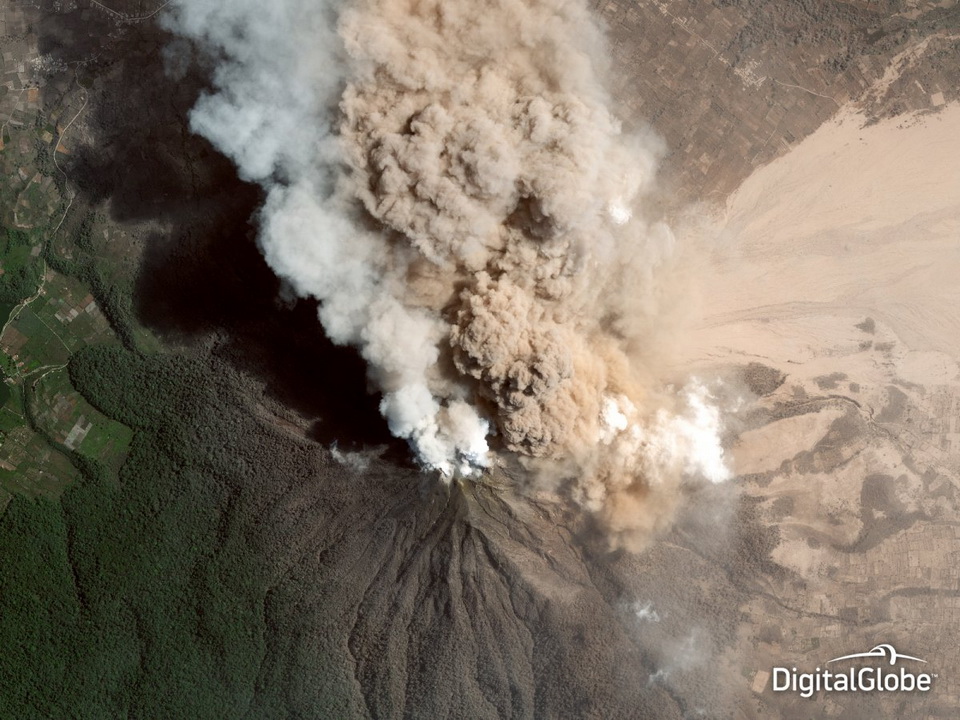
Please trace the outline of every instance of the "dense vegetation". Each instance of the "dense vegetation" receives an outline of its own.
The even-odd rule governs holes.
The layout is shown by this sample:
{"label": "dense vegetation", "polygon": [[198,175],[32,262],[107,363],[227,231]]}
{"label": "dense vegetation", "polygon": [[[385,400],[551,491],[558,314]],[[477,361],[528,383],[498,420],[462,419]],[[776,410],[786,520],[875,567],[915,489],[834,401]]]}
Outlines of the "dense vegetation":
{"label": "dense vegetation", "polygon": [[121,348],[93,347],[76,354],[70,364],[71,382],[102,411],[137,429],[129,457],[116,479],[93,462],[77,458],[85,479],[65,492],[61,503],[15,496],[0,519],[0,610],[4,619],[0,626],[0,718],[201,718],[242,716],[250,701],[264,649],[264,627],[259,607],[264,593],[252,548],[239,534],[246,521],[234,483],[244,450],[240,439],[228,434],[240,419],[200,363],[173,354],[146,357]]}
{"label": "dense vegetation", "polygon": [[3,258],[2,274],[0,274],[0,306],[11,306],[32,295],[36,290],[40,282],[42,269],[40,259],[32,254],[34,243],[28,233],[18,229],[0,228],[0,258]]}
{"label": "dense vegetation", "polygon": [[[0,368],[13,382],[1,384],[0,443],[18,457],[0,469],[22,482],[0,485],[0,720],[276,718],[292,716],[289,687],[312,684],[315,659],[270,612],[266,587],[278,585],[278,548],[287,548],[286,535],[259,520],[278,486],[296,476],[283,463],[296,441],[276,450],[277,437],[242,405],[249,396],[244,379],[204,352],[182,354],[161,346],[133,307],[146,231],[203,219],[201,226],[219,233],[225,216],[237,218],[245,233],[248,210],[231,197],[232,167],[190,136],[183,122],[196,89],[168,82],[162,59],[168,36],[145,22],[129,33],[119,33],[115,17],[72,7],[42,14],[29,35],[40,37],[40,56],[57,60],[44,71],[41,105],[32,124],[3,123],[0,161],[6,180],[0,187],[0,323],[41,285],[45,266],[51,271],[37,300],[19,313],[9,356],[0,352]],[[64,436],[81,414],[89,425],[89,405],[134,431],[129,451],[103,457],[100,448],[67,447]],[[78,305],[90,292],[118,339],[79,330],[88,316],[71,325],[54,316],[67,294]],[[110,427],[100,422],[83,443],[100,436],[108,443]],[[92,76],[103,71],[114,75],[93,92]],[[61,400],[74,401],[82,393],[84,408],[64,409]],[[304,692],[306,706],[311,717],[317,692]],[[343,711],[320,712],[319,716],[344,717]],[[49,492],[33,497],[49,479]],[[57,156],[61,140],[69,151]],[[288,670],[287,657],[300,663]]]}

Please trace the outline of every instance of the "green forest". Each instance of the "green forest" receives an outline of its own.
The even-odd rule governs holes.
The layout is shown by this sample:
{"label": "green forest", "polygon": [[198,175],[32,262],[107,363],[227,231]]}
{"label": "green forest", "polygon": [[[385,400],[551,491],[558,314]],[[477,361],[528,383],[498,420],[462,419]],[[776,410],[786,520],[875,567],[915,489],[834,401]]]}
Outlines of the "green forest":
{"label": "green forest", "polygon": [[[157,720],[289,716],[285,689],[264,667],[268,634],[264,606],[268,583],[277,581],[253,532],[265,500],[250,490],[252,470],[263,465],[262,449],[249,439],[251,423],[238,377],[224,364],[213,366],[206,355],[165,344],[140,322],[133,306],[144,241],[111,215],[103,199],[67,186],[65,172],[53,162],[60,137],[56,123],[40,111],[35,122],[4,126],[0,170],[8,180],[0,193],[0,507],[0,720]],[[48,98],[55,109],[66,96]]]}
{"label": "green forest", "polygon": [[127,349],[96,347],[78,353],[70,361],[70,379],[101,411],[136,429],[130,454],[116,479],[96,463],[77,456],[83,479],[65,492],[60,502],[16,495],[0,519],[0,613],[0,643],[5,650],[0,657],[0,718],[156,718],[182,718],[235,717],[244,713],[263,653],[263,623],[257,610],[265,589],[252,583],[254,558],[236,529],[244,524],[225,514],[232,465],[222,437],[209,437],[235,410],[223,406],[206,390],[210,383],[196,363],[177,355],[142,356]]}

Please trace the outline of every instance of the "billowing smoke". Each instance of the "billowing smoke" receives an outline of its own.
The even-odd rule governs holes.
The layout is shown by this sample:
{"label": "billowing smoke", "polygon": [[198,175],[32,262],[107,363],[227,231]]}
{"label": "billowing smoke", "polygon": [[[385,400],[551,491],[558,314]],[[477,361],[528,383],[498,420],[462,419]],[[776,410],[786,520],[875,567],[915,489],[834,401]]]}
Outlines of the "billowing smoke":
{"label": "billowing smoke", "polygon": [[694,381],[665,404],[651,399],[653,385],[642,361],[645,334],[661,309],[662,273],[673,262],[675,240],[666,225],[646,223],[636,208],[653,181],[657,142],[622,132],[602,86],[605,41],[582,0],[179,0],[167,21],[174,30],[197,41],[216,62],[212,92],[199,99],[190,125],[234,159],[242,175],[267,189],[259,239],[268,264],[300,294],[320,300],[320,321],[332,341],[358,348],[383,396],[381,410],[393,434],[407,439],[423,465],[449,476],[477,473],[492,462],[493,451],[509,451],[568,479],[578,500],[602,517],[614,534],[649,533],[670,510],[678,477],[693,473],[717,482],[728,475],[717,436],[719,419],[706,386]]}

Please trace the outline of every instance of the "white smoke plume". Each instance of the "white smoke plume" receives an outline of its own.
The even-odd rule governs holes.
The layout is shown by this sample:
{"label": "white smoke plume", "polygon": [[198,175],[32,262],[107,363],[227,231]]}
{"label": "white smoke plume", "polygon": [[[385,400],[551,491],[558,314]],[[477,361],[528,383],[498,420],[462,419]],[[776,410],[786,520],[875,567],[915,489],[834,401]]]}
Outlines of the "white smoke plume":
{"label": "white smoke plume", "polygon": [[651,380],[636,352],[661,308],[660,274],[674,261],[675,239],[666,225],[646,223],[636,208],[654,180],[657,143],[622,132],[601,82],[606,66],[603,35],[582,0],[177,0],[166,23],[204,48],[216,64],[212,92],[199,99],[190,126],[235,160],[241,175],[267,189],[259,239],[267,261],[299,294],[320,300],[320,321],[332,341],[358,348],[383,396],[381,410],[393,434],[407,439],[423,465],[449,476],[482,472],[496,450],[516,453],[573,478],[575,497],[605,519],[614,533],[649,533],[669,511],[678,477],[695,473],[717,482],[728,475],[718,437],[719,418],[703,385],[694,381],[667,408],[651,400]]}
{"label": "white smoke plume", "polygon": [[652,602],[643,603],[638,601],[631,604],[631,609],[637,620],[645,622],[658,623],[661,621],[660,614],[655,610]]}

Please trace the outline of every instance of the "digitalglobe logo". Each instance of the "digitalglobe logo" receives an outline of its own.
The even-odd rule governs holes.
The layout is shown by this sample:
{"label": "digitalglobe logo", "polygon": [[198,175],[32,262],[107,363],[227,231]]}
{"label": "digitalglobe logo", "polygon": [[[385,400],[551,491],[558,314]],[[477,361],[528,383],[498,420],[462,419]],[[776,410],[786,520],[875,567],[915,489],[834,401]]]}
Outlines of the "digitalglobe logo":
{"label": "digitalglobe logo", "polygon": [[[926,660],[898,652],[891,644],[880,644],[868,651],[841,656],[827,661],[826,665],[848,661],[848,665],[829,668],[817,668],[812,672],[800,672],[797,668],[777,667],[772,668],[772,689],[774,693],[789,692],[797,693],[803,698],[809,698],[819,692],[926,692],[930,690],[937,675],[926,672],[914,672],[909,664],[916,663],[927,664]],[[887,661],[879,664],[865,664],[865,661],[879,659]],[[899,665],[900,661],[906,661],[908,665]]]}

